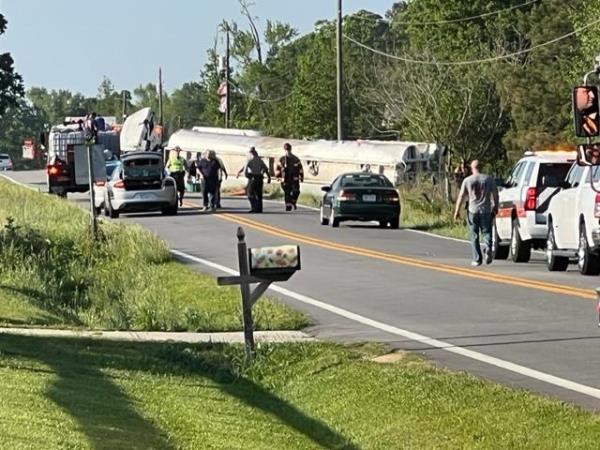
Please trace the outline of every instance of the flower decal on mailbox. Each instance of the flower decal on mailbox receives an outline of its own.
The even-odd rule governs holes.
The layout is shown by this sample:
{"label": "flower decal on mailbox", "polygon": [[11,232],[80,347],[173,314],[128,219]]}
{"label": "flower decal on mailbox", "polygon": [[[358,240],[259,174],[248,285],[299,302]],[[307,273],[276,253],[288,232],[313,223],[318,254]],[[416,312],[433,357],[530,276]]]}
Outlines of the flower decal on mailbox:
{"label": "flower decal on mailbox", "polygon": [[250,265],[251,273],[255,273],[279,271],[294,271],[300,269],[300,260],[299,247],[292,245],[283,245],[285,246],[255,248],[250,249]]}

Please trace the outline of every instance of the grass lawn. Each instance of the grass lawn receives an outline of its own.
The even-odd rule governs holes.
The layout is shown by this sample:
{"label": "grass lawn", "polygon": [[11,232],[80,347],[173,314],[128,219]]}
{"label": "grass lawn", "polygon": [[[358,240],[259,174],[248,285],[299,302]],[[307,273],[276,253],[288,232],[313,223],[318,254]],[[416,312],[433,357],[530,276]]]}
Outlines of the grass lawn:
{"label": "grass lawn", "polygon": [[55,339],[0,335],[0,448],[73,448],[124,449],[144,448],[308,449],[317,448],[376,449],[409,448],[495,448],[586,449],[597,448],[600,441],[600,418],[588,412],[518,390],[513,390],[466,376],[436,369],[412,355],[392,364],[378,364],[369,360],[383,350],[377,346],[343,348],[334,345],[313,343],[261,346],[255,364],[245,365],[242,346],[142,344],[69,339]]}
{"label": "grass lawn", "polygon": [[[96,329],[196,331],[229,331],[242,329],[239,289],[218,287],[213,278],[199,274],[172,260],[165,243],[141,227],[101,222],[99,239],[93,242],[88,231],[88,214],[78,207],[58,198],[34,192],[0,179],[0,325],[37,325],[81,327]],[[307,317],[278,302],[263,298],[255,307],[256,329],[299,329],[308,323]]]}

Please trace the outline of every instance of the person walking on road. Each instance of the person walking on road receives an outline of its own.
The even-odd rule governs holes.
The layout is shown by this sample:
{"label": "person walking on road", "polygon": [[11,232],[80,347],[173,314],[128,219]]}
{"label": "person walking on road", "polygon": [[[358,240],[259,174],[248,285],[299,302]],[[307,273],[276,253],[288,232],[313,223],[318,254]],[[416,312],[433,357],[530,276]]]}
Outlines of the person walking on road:
{"label": "person walking on road", "polygon": [[302,163],[299,158],[292,153],[292,146],[288,143],[284,144],[285,155],[279,159],[276,169],[276,177],[281,183],[285,198],[285,207],[286,211],[297,210],[297,201],[300,194],[300,183],[304,181],[304,175]]}
{"label": "person walking on road", "polygon": [[222,208],[221,201],[221,187],[223,180],[227,180],[228,176],[227,171],[223,162],[217,155],[215,151],[211,150],[210,152],[212,152],[214,159],[218,162],[219,166],[218,179],[216,194],[216,205],[218,209]]}
{"label": "person walking on road", "polygon": [[246,191],[251,206],[250,213],[262,213],[263,209],[263,186],[265,173],[267,177],[267,183],[271,183],[271,179],[268,168],[259,156],[255,148],[251,147],[248,156],[248,160],[244,167],[238,172],[237,177],[239,177],[243,172],[248,180]]}
{"label": "person walking on road", "polygon": [[[480,172],[480,161],[474,160],[471,164],[471,175],[464,179],[455,205],[454,220],[458,219],[460,209],[464,200],[468,199],[468,206],[467,221],[469,228],[473,259],[471,266],[480,266],[485,258],[485,264],[490,264],[493,258],[492,249],[492,221],[498,210],[499,200],[497,187],[493,178]],[[482,233],[484,242],[484,251],[482,255],[480,244],[480,235]]]}
{"label": "person walking on road", "polygon": [[216,158],[216,153],[213,151],[208,151],[207,158],[200,161],[199,166],[199,171],[204,181],[203,197],[204,209],[205,211],[209,209],[209,204],[211,210],[215,211],[217,207],[217,192],[219,181],[219,177],[220,165]]}
{"label": "person walking on road", "polygon": [[181,155],[181,149],[178,145],[173,149],[168,148],[168,150],[173,150],[170,153],[168,162],[166,167],[169,172],[170,176],[175,180],[179,198],[179,206],[183,206],[183,201],[185,190],[186,160]]}

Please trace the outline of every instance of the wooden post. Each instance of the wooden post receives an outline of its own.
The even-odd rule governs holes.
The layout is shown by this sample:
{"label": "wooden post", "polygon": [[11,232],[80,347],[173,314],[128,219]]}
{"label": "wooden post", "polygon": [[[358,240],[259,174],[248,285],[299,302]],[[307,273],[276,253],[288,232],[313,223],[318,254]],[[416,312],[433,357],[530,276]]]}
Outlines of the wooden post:
{"label": "wooden post", "polygon": [[243,277],[248,277],[250,272],[249,271],[248,250],[245,240],[245,233],[242,227],[238,227],[237,233],[238,243],[239,274],[242,279],[240,286],[242,301],[243,322],[246,353],[248,359],[253,359],[255,350],[255,344],[253,334],[252,301],[250,288],[250,284],[246,281],[243,280]]}
{"label": "wooden post", "polygon": [[97,223],[95,203],[95,194],[94,190],[95,180],[93,158],[94,144],[90,141],[86,142],[87,147],[88,163],[89,188],[90,196],[90,227],[91,233],[94,239],[96,238],[97,234]]}

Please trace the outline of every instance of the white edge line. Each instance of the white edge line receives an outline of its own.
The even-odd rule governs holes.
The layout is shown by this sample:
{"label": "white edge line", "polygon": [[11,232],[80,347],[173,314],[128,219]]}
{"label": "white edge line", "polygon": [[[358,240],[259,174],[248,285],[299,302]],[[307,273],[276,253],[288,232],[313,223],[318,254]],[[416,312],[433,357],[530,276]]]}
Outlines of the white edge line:
{"label": "white edge line", "polygon": [[[432,338],[377,321],[315,299],[278,286],[272,286],[268,289],[298,301],[330,312],[353,321],[432,347],[465,357],[515,373],[556,386],[595,398],[600,400],[600,389],[578,383],[488,355],[464,348],[447,342]],[[238,275],[237,271],[219,264],[175,250],[171,250],[172,254],[212,268],[231,275]]]}
{"label": "white edge line", "polygon": [[41,192],[39,189],[29,185],[25,183],[23,183],[12,178],[5,174],[0,174],[0,176],[9,181],[15,184],[26,188],[35,192]]}

